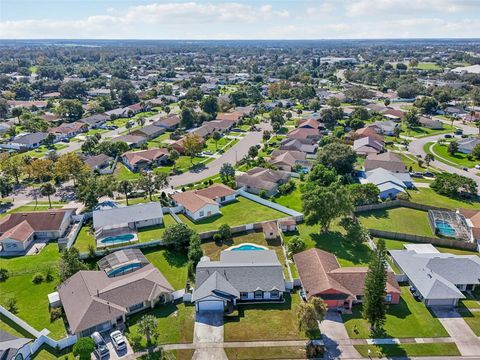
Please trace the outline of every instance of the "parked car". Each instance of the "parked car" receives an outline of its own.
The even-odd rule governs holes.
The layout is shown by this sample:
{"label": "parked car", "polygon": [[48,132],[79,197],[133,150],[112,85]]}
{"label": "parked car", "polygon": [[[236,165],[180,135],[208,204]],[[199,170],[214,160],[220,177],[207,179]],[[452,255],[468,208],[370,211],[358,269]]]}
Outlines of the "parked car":
{"label": "parked car", "polygon": [[71,141],[67,138],[63,138],[65,139],[60,140],[65,143],[69,143]]}
{"label": "parked car", "polygon": [[454,135],[462,135],[463,134],[463,130],[461,129],[456,129],[454,133],[456,134]]}
{"label": "parked car", "polygon": [[463,169],[464,171],[468,171],[468,168],[464,167]]}
{"label": "parked car", "polygon": [[475,169],[480,170],[480,164],[476,164],[478,165],[475,165]]}
{"label": "parked car", "polygon": [[117,351],[122,351],[126,349],[126,344],[125,339],[121,332],[117,330],[115,331],[113,331],[110,335],[110,337],[114,346]]}
{"label": "parked car", "polygon": [[435,177],[435,174],[431,172],[424,172],[423,175],[424,177],[428,177],[433,178]]}
{"label": "parked car", "polygon": [[110,356],[109,355],[109,350],[103,338],[99,332],[94,332],[91,336],[91,337],[95,344],[95,353],[99,359]]}
{"label": "parked car", "polygon": [[444,138],[452,138],[452,135],[450,134],[446,134],[445,133]]}

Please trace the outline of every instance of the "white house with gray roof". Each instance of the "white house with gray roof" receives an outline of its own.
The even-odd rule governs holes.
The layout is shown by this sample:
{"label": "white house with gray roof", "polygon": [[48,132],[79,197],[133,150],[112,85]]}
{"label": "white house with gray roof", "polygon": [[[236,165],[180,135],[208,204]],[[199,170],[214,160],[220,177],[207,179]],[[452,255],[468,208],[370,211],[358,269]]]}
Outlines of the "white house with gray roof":
{"label": "white house with gray roof", "polygon": [[286,289],[282,266],[273,250],[226,250],[221,252],[219,261],[210,261],[209,257],[204,257],[198,264],[196,270],[196,286],[191,300],[195,302],[196,310],[200,312],[209,311],[223,312],[227,308],[241,303],[282,301]]}
{"label": "white house with gray roof", "polygon": [[406,277],[409,283],[415,288],[415,292],[428,307],[452,307],[457,305],[459,299],[465,299],[463,291],[474,290],[476,286],[480,284],[480,257],[475,255],[456,255],[436,252],[428,253],[418,251],[414,250],[390,250],[389,252],[394,263],[398,268]]}
{"label": "white house with gray roof", "polygon": [[409,174],[410,173],[396,173],[390,171],[383,168],[378,168],[366,172],[364,178],[360,178],[360,181],[362,184],[371,183],[377,186],[380,192],[379,196],[381,199],[394,198],[400,193],[406,193],[405,189],[413,187],[413,182]]}

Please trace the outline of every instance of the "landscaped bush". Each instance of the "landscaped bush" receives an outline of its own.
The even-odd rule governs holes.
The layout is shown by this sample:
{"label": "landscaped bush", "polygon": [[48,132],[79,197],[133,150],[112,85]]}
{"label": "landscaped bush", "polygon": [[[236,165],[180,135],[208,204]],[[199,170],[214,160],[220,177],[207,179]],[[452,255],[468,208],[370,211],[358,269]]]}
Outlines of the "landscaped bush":
{"label": "landscaped bush", "polygon": [[10,297],[5,301],[5,305],[6,309],[12,313],[16,313],[17,311],[17,299],[14,297]]}
{"label": "landscaped bush", "polygon": [[222,238],[221,234],[217,233],[216,232],[213,236],[213,238],[214,242],[219,243],[223,242],[222,241]]}
{"label": "landscaped bush", "polygon": [[292,192],[295,188],[296,185],[294,181],[293,180],[289,180],[287,183],[283,184],[278,187],[279,192],[281,195],[285,195]]}
{"label": "landscaped bush", "polygon": [[43,282],[45,279],[43,274],[41,273],[36,273],[32,278],[32,282],[35,284],[39,284]]}
{"label": "landscaped bush", "polygon": [[230,239],[232,235],[230,226],[227,224],[222,224],[219,228],[218,234],[221,236],[222,240],[226,240]]}
{"label": "landscaped bush", "polygon": [[53,271],[51,267],[48,267],[46,271],[45,278],[46,281],[49,282],[53,281],[54,277]]}
{"label": "landscaped bush", "polygon": [[287,248],[289,256],[293,256],[293,255],[302,251],[306,249],[306,245],[303,239],[298,236],[294,236],[287,244]]}
{"label": "landscaped bush", "polygon": [[62,317],[62,309],[59,307],[55,308],[52,308],[50,311],[50,321],[53,322],[58,319]]}
{"label": "landscaped bush", "polygon": [[9,275],[9,274],[8,270],[4,268],[0,268],[0,281],[6,281],[8,279]]}

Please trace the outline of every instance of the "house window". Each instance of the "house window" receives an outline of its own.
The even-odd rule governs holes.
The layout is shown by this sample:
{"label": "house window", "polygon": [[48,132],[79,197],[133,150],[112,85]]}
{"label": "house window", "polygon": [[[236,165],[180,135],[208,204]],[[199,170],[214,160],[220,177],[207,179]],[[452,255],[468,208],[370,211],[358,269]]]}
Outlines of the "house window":
{"label": "house window", "polygon": [[240,298],[243,299],[247,299],[248,297],[248,292],[241,292],[240,294]]}
{"label": "house window", "polygon": [[358,295],[356,296],[357,300],[358,301],[363,301],[363,295]]}
{"label": "house window", "polygon": [[391,302],[392,300],[392,296],[391,294],[387,294],[385,297],[385,302]]}
{"label": "house window", "polygon": [[200,211],[199,216],[202,217],[204,216],[204,211]]}
{"label": "house window", "polygon": [[144,307],[143,302],[136,304],[132,306],[129,308],[129,312],[132,312],[143,308]]}
{"label": "house window", "polygon": [[260,291],[255,291],[254,294],[254,298],[257,299],[262,299],[263,297],[263,291],[259,290]]}
{"label": "house window", "polygon": [[279,298],[279,292],[278,290],[274,290],[270,292],[270,297],[274,299]]}
{"label": "house window", "polygon": [[220,201],[223,202],[225,201],[225,196],[221,196],[223,197],[220,197]]}

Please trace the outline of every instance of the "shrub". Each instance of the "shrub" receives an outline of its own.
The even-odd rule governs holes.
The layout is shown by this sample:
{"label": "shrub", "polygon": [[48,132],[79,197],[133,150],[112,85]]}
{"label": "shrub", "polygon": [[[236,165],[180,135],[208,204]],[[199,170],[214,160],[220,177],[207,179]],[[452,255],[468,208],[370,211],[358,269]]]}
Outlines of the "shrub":
{"label": "shrub", "polygon": [[94,259],[96,255],[95,252],[96,251],[94,245],[90,244],[88,246],[88,257],[92,259]]}
{"label": "shrub", "polygon": [[6,281],[8,279],[9,275],[9,274],[8,270],[4,268],[0,268],[0,282],[2,281]]}
{"label": "shrub", "polygon": [[306,245],[303,239],[302,240],[299,236],[295,236],[288,242],[287,247],[287,249],[290,256],[291,256],[304,250],[305,250],[306,246]]}
{"label": "shrub", "polygon": [[408,201],[410,200],[408,194],[406,193],[401,193],[397,194],[397,199],[400,200]]}
{"label": "shrub", "polygon": [[50,321],[53,322],[58,319],[62,317],[62,311],[61,307],[55,307],[57,308],[52,308],[50,311]]}
{"label": "shrub", "polygon": [[53,271],[51,267],[48,267],[45,275],[45,279],[48,283],[49,282],[53,281],[54,278]]}
{"label": "shrub", "polygon": [[5,302],[5,306],[9,312],[16,313],[17,311],[17,299],[14,297],[9,297]]}
{"label": "shrub", "polygon": [[217,243],[218,243],[222,242],[222,238],[221,234],[217,233],[216,232],[213,236],[213,240]]}
{"label": "shrub", "polygon": [[260,197],[265,199],[267,198],[267,194],[265,190],[261,190],[263,191],[260,191],[259,195]]}
{"label": "shrub", "polygon": [[227,240],[231,238],[232,234],[231,233],[231,229],[229,225],[227,224],[222,224],[219,228],[218,234],[220,234],[220,235],[223,240]]}
{"label": "shrub", "polygon": [[43,274],[38,272],[39,273],[34,274],[34,276],[32,278],[32,282],[35,284],[39,284],[43,282],[45,280]]}

